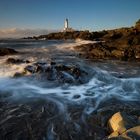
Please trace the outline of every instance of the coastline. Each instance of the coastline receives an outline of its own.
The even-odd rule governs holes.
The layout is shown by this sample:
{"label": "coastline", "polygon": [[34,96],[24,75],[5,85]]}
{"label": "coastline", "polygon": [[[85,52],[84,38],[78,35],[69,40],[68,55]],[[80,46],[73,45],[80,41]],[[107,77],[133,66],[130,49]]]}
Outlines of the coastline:
{"label": "coastline", "polygon": [[[97,61],[90,60],[90,59],[83,56],[82,58],[77,57],[77,53],[84,52],[90,57],[92,49],[102,49],[101,42],[96,42],[83,40],[72,42],[55,45],[51,44],[49,47],[44,45],[47,41],[38,44],[29,42],[24,42],[22,46],[18,50],[17,54],[1,56],[2,59],[1,68],[7,68],[3,69],[0,80],[0,103],[1,107],[0,112],[0,125],[0,139],[9,138],[9,135],[12,140],[19,138],[30,139],[30,140],[50,139],[50,137],[54,139],[70,139],[70,135],[73,140],[76,140],[80,138],[80,140],[91,139],[100,140],[104,139],[109,140],[116,136],[116,139],[121,139],[131,137],[126,133],[131,132],[135,137],[135,132],[139,134],[139,118],[140,106],[139,85],[140,81],[139,76],[140,75],[139,64],[129,63],[129,61],[123,61],[117,60],[117,62],[112,59],[107,61],[103,57],[94,57]],[[116,117],[119,121],[111,121]],[[124,125],[117,127],[120,122]],[[8,76],[5,72],[9,72]],[[82,49],[80,51],[76,49]],[[18,45],[22,43],[21,41]],[[106,50],[105,48],[102,52]],[[96,53],[98,55],[97,50]]]}

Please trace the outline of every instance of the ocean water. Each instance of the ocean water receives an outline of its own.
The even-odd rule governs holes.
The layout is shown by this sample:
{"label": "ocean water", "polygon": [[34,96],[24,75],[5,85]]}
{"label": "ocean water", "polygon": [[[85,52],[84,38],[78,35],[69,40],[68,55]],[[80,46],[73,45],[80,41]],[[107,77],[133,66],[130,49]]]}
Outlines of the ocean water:
{"label": "ocean water", "polygon": [[[107,128],[106,123],[106,118],[117,110],[118,111],[123,110],[127,112],[128,110],[139,109],[140,105],[140,62],[127,62],[112,60],[89,60],[78,58],[78,53],[72,48],[75,46],[90,43],[89,41],[54,41],[44,41],[22,40],[0,40],[0,47],[15,48],[19,53],[15,55],[0,56],[0,103],[2,106],[2,111],[5,116],[1,121],[3,124],[1,127],[1,133],[5,135],[5,129],[11,132],[11,126],[15,125],[19,127],[18,121],[15,120],[16,112],[19,112],[18,119],[24,119],[24,115],[29,115],[29,119],[27,116],[27,122],[33,118],[25,111],[25,114],[21,111],[30,109],[30,113],[37,114],[37,116],[33,116],[35,120],[42,122],[45,121],[44,123],[37,123],[33,129],[34,131],[40,127],[39,132],[45,131],[45,135],[40,135],[41,139],[46,140],[66,139],[71,139],[75,140],[80,139],[86,139],[86,137],[91,137],[95,139],[99,136],[103,138],[107,136],[108,134],[104,128]],[[33,74],[27,73],[26,76],[18,77],[13,77],[15,73],[22,73],[25,67],[38,62],[50,64],[52,61],[59,65],[75,66],[88,73],[85,78],[83,83],[79,84],[60,83],[56,80],[47,80],[44,75],[43,77],[38,74]],[[6,63],[8,58],[13,58],[31,61],[29,63],[11,64]],[[21,133],[21,137],[23,137],[24,131],[19,129]],[[18,137],[16,132],[13,131],[13,135]],[[35,122],[31,120],[31,122],[30,126]],[[96,125],[96,120],[100,121]],[[93,123],[87,120],[93,120]],[[55,73],[54,74],[50,75],[55,77]],[[8,119],[11,118],[11,123]]]}
{"label": "ocean water", "polygon": [[[46,96],[51,98],[59,101],[61,100],[78,104],[84,104],[88,106],[86,110],[88,114],[91,113],[99,107],[101,103],[107,100],[115,99],[117,100],[129,102],[139,102],[140,98],[140,68],[139,70],[140,63],[136,62],[131,62],[109,61],[95,61],[91,62],[91,61],[78,58],[76,52],[72,48],[74,46],[82,44],[88,42],[76,42],[72,40],[66,41],[45,41],[23,40],[0,40],[0,47],[6,47],[13,48],[20,52],[19,54],[8,56],[0,56],[0,94],[6,93],[8,92],[12,93],[11,99],[16,100],[24,99],[24,97],[28,98],[47,95]],[[47,62],[52,60],[58,63],[79,65],[79,66],[89,73],[90,77],[86,83],[78,85],[74,85],[64,84],[56,85],[50,81],[41,81],[36,78],[23,77],[19,78],[13,78],[13,75],[17,72],[23,72],[24,68],[28,65],[32,65],[33,63],[40,62]],[[23,63],[25,64],[7,64],[6,61],[9,58],[16,58],[20,59],[29,60],[30,62],[29,64]]]}

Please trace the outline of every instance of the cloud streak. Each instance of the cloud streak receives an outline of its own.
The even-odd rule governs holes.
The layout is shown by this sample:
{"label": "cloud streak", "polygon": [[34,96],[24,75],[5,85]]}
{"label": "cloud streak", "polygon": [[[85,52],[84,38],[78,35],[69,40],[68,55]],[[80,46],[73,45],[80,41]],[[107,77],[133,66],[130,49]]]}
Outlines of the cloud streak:
{"label": "cloud streak", "polygon": [[44,34],[47,34],[52,32],[56,32],[59,30],[54,30],[40,29],[23,29],[15,28],[11,28],[9,29],[0,29],[0,38],[19,38],[31,36],[36,36]]}

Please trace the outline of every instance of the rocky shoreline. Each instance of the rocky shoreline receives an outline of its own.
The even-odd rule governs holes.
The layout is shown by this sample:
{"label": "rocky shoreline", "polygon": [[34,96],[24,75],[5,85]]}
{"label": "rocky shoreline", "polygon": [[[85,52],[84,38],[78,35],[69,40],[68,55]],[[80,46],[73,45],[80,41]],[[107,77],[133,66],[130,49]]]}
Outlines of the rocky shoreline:
{"label": "rocky shoreline", "polygon": [[[51,33],[47,35],[42,35],[34,37],[30,37],[29,39],[33,39],[40,40],[42,39],[47,40],[54,40],[52,39],[61,40],[70,40],[68,39],[78,40],[76,39],[91,41],[89,44],[80,45],[74,48],[78,53],[79,55],[80,56],[87,59],[114,59],[128,61],[134,60],[139,61],[140,59],[140,20],[138,20],[133,27],[126,27],[117,29],[109,30],[105,30],[97,32],[82,31],[64,32],[55,33]],[[92,43],[93,40],[95,42],[93,43]]]}
{"label": "rocky shoreline", "polygon": [[140,59],[140,49],[139,51],[140,46],[138,46],[134,48],[134,47],[118,48],[113,47],[106,42],[98,42],[96,43],[92,43],[78,46],[74,47],[75,50],[78,54],[78,56],[83,58],[93,60],[91,59],[95,59],[99,60],[97,59],[108,60],[114,60],[131,61],[139,61]]}
{"label": "rocky shoreline", "polygon": [[[21,72],[17,72],[5,82],[12,80],[11,83],[15,86],[9,88],[10,84],[5,86],[2,81],[0,87],[4,87],[5,90],[0,89],[0,140],[140,140],[140,110],[139,81],[135,84],[130,81],[131,80],[134,82],[133,78],[124,83],[123,87],[117,91],[118,96],[113,96],[116,91],[114,89],[112,94],[104,94],[115,88],[119,88],[118,84],[122,81],[126,80],[127,78],[121,76],[118,70],[119,77],[113,75],[110,79],[108,74],[106,75],[102,72],[91,70],[90,63],[86,67],[82,67],[76,63],[70,63],[66,59],[65,63],[62,61],[54,61],[53,59],[49,61],[39,61],[33,62],[23,57],[24,59],[11,57],[11,55],[17,55],[21,53],[13,49],[6,48],[0,48],[0,56],[2,57],[6,55],[9,56],[4,63],[7,66],[15,66],[25,64]],[[134,28],[126,29],[122,29],[111,31],[95,33],[91,35],[89,32],[82,32],[80,36],[77,32],[73,33],[65,33],[66,40],[72,37],[81,36],[82,39],[90,39],[97,42],[85,44],[87,43],[76,46],[71,46],[74,53],[73,57],[78,57],[86,59],[94,63],[94,60],[104,60],[139,61],[140,55],[140,49],[139,37],[140,33],[139,28],[139,24]],[[72,92],[75,92],[71,96],[71,101],[65,97],[71,93],[65,92],[62,93],[58,92],[62,96],[57,96],[52,89],[49,95],[47,94],[50,86],[54,88],[60,86],[64,89],[72,85]],[[81,94],[77,94],[78,88],[88,83],[92,77],[95,78],[93,83],[89,83],[90,87],[83,96],[82,92],[86,87],[79,89]],[[64,37],[59,34],[51,34],[47,36],[41,36],[36,39],[57,37],[57,39],[61,39]],[[42,82],[44,87],[36,87],[36,85],[32,85],[29,82],[34,82],[37,81],[40,86]],[[97,93],[95,93],[96,84],[98,84],[101,83],[100,87],[97,87]],[[131,99],[131,94],[133,94],[136,93],[135,98]],[[115,82],[115,85],[111,86],[111,82]],[[25,90],[21,91],[24,86],[26,86]],[[42,92],[42,94],[36,94],[36,92]],[[86,98],[79,100],[81,96]],[[56,88],[55,92],[61,89]],[[46,86],[48,90],[43,90]],[[64,48],[69,51],[68,47]],[[26,82],[21,83],[22,80]],[[134,70],[133,74],[136,74]],[[106,83],[110,83],[107,86]],[[29,88],[33,86],[33,89]],[[98,103],[98,97],[100,100]],[[124,100],[124,95],[126,99]]]}
{"label": "rocky shoreline", "polygon": [[[0,140],[38,140],[42,139],[53,140],[61,139],[59,140],[83,140],[87,139],[98,140],[140,140],[140,105],[139,101],[129,102],[114,99],[103,101],[92,113],[88,114],[86,110],[85,102],[78,104],[80,103],[66,101],[58,98],[53,95],[47,96],[45,95],[33,97],[24,97],[24,101],[21,98],[12,100],[12,93],[2,93],[1,91],[0,98]],[[71,84],[82,84],[88,75],[90,76],[88,72],[75,65],[67,65],[59,63],[53,61],[47,62],[37,62],[31,65],[29,61],[11,58],[6,59],[6,63],[11,64],[18,64],[25,63],[29,64],[24,69],[23,73],[15,73],[14,78],[18,78],[25,77],[29,76],[32,81],[32,78],[39,78],[40,79],[58,82],[59,85],[64,83]],[[94,106],[95,101],[89,98],[85,101],[91,105],[89,106]],[[80,97],[78,95],[74,97],[76,99]],[[86,95],[90,97],[92,95],[88,94]],[[89,79],[87,78],[86,84]]]}
{"label": "rocky shoreline", "polygon": [[[44,97],[46,96],[30,98],[25,98],[25,100],[12,101],[8,101],[11,95],[7,93],[8,94],[1,94],[0,99],[0,107],[1,105],[0,114],[0,140],[14,140],[18,139],[28,140],[53,139],[57,139],[66,140],[64,139],[73,140],[78,140],[76,139],[83,140],[87,139],[98,140],[139,140],[140,136],[140,111],[139,106],[134,106],[129,103],[124,103],[113,100],[109,103],[104,103],[104,107],[98,108],[98,110],[89,115],[84,112],[85,109],[84,106],[73,103],[65,103],[60,101],[55,102],[55,97]],[[63,103],[65,110],[60,110],[59,105]]]}

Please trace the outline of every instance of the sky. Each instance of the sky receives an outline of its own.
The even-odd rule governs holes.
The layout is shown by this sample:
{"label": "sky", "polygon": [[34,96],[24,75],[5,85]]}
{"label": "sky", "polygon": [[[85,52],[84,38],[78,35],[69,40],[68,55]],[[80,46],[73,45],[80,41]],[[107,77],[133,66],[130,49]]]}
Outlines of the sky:
{"label": "sky", "polygon": [[112,29],[122,27],[126,27],[133,26],[138,19],[140,19],[140,0],[0,0],[0,37],[5,36],[3,37],[12,36],[19,36],[23,34],[25,35],[45,33],[58,30],[62,30],[64,25],[64,19],[67,18],[69,19],[69,23],[71,27],[77,30],[86,30],[95,31],[108,29]]}

